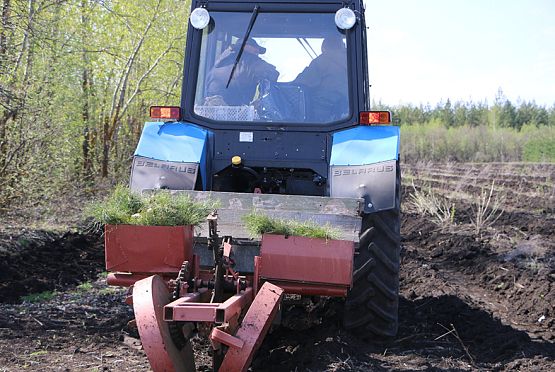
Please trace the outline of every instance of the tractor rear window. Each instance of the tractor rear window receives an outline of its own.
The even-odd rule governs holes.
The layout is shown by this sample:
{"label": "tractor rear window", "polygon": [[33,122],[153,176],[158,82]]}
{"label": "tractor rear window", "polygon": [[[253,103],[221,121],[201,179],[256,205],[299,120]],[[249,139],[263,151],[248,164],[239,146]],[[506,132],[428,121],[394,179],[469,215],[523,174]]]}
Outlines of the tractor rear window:
{"label": "tractor rear window", "polygon": [[311,123],[318,124],[335,122],[349,117],[349,101],[346,44],[345,35],[339,32],[334,22],[334,14],[322,13],[315,14],[299,13],[262,13],[258,15],[248,38],[243,39],[251,17],[251,13],[211,12],[211,23],[203,30],[194,111],[199,116],[218,121],[245,121],[268,122]]}

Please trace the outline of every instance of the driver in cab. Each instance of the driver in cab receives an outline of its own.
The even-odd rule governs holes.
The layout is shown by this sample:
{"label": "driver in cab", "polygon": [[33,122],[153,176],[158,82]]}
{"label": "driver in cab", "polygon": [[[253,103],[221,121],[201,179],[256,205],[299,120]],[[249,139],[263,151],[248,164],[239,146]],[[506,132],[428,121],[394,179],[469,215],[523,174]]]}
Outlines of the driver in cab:
{"label": "driver in cab", "polygon": [[307,114],[308,120],[314,120],[318,122],[327,122],[340,119],[348,113],[348,89],[346,48],[341,35],[332,35],[326,37],[322,43],[322,53],[311,62],[295,79],[293,83],[298,84],[306,89],[309,97]]}
{"label": "driver in cab", "polygon": [[267,50],[258,44],[254,39],[249,38],[245,44],[243,51],[232,73],[233,68],[243,41],[239,40],[234,44],[228,47],[219,57],[207,77],[207,96],[205,100],[205,105],[212,106],[237,106],[250,104],[255,95],[257,86],[260,80],[266,79],[271,82],[276,82],[279,74],[275,67],[258,56],[264,54]]}

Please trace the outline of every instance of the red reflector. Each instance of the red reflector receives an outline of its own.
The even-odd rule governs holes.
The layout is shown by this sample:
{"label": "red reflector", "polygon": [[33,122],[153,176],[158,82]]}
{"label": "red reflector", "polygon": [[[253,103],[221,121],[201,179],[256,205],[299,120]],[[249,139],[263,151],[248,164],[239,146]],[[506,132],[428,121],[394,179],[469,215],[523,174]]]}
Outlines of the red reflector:
{"label": "red reflector", "polygon": [[176,106],[150,106],[150,117],[154,119],[167,119],[180,120],[180,107]]}
{"label": "red reflector", "polygon": [[391,124],[391,113],[388,111],[362,111],[359,115],[359,125],[385,124]]}

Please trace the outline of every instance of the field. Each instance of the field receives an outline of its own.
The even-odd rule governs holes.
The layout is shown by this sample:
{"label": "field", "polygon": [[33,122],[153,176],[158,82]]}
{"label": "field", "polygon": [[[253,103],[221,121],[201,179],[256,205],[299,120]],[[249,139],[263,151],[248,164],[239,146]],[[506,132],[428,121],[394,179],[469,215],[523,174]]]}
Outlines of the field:
{"label": "field", "polygon": [[[286,305],[281,327],[275,328],[265,340],[251,367],[252,371],[340,371],[453,369],[458,370],[555,370],[555,164],[505,163],[472,164],[468,163],[422,164],[403,165],[402,246],[400,325],[398,336],[392,340],[365,343],[340,328],[341,301],[328,299],[308,310],[292,303]],[[4,229],[0,237],[0,370],[148,370],[148,364],[133,329],[128,323],[132,318],[132,310],[121,301],[126,291],[105,287],[101,236],[93,233],[66,233],[62,234]],[[200,355],[199,370],[209,370],[208,342],[195,338],[194,347]]]}

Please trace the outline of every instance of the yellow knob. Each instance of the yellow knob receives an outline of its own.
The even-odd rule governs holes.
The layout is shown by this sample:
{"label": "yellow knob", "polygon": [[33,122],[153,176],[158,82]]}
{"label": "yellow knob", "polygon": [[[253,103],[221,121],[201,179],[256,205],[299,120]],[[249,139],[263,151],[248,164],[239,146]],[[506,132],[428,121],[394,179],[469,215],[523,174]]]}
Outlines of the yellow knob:
{"label": "yellow knob", "polygon": [[240,156],[233,156],[232,159],[232,165],[235,165],[236,166],[241,164],[242,160]]}

